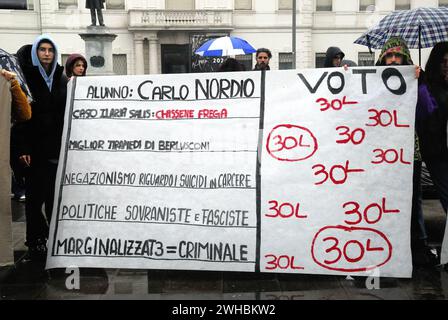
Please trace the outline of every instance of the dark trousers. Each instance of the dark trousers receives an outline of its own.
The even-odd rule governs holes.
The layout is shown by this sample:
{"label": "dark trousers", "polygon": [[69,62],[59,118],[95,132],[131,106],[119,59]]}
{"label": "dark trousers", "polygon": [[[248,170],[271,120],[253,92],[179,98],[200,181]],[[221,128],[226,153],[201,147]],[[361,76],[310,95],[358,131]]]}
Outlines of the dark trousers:
{"label": "dark trousers", "polygon": [[[91,17],[91,21],[93,25],[96,25],[96,16],[97,13],[100,25],[104,25],[103,15],[102,14],[102,10],[100,9],[96,9],[92,8],[90,9]],[[95,14],[95,12],[96,10],[96,14]]]}
{"label": "dark trousers", "polygon": [[422,207],[422,190],[421,183],[422,161],[414,161],[413,184],[412,206],[411,221],[411,243],[414,245],[422,244],[427,238],[427,236],[424,219]]}
{"label": "dark trousers", "polygon": [[11,156],[10,164],[11,166],[12,171],[12,175],[11,184],[12,182],[11,190],[14,195],[15,199],[23,195],[25,195],[25,169],[22,164],[18,162],[18,157]]}
{"label": "dark trousers", "polygon": [[[26,222],[26,246],[32,246],[48,239],[49,225],[51,218],[53,206],[55,181],[56,177],[57,165],[49,162],[33,163],[33,159],[31,159],[32,163],[28,169],[27,167],[26,184],[26,204],[25,208]],[[43,206],[45,206],[45,210],[43,210]]]}
{"label": "dark trousers", "polygon": [[433,159],[425,161],[425,162],[430,173],[431,178],[436,189],[439,195],[441,203],[446,214],[448,210],[448,160],[440,159]]}

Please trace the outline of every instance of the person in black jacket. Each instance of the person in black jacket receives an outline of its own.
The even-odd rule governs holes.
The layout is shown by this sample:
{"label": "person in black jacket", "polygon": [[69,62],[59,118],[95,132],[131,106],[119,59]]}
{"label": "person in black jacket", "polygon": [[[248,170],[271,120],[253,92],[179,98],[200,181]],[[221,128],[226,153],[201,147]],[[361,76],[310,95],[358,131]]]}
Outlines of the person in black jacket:
{"label": "person in black jacket", "polygon": [[342,61],[345,56],[345,55],[340,48],[336,47],[329,47],[326,52],[326,56],[325,60],[324,65],[325,68],[334,67],[339,67],[343,66]]}
{"label": "person in black jacket", "polygon": [[[44,35],[38,37],[32,45],[24,45],[17,53],[19,62],[33,97],[31,119],[16,126],[12,132],[12,142],[21,162],[27,168],[26,181],[26,205],[25,209],[26,221],[26,244],[28,248],[28,257],[32,260],[44,260],[46,256],[46,246],[53,205],[55,180],[60,148],[63,127],[66,97],[67,78],[63,73],[63,68],[57,62],[57,46],[49,36]],[[45,207],[45,217],[42,211],[43,203]]]}
{"label": "person in black jacket", "polygon": [[426,71],[423,82],[419,84],[417,111],[417,130],[421,145],[421,151],[423,159],[429,171],[435,187],[439,195],[442,206],[445,212],[448,213],[448,132],[447,133],[448,125],[448,42],[436,43],[432,50],[426,65]]}

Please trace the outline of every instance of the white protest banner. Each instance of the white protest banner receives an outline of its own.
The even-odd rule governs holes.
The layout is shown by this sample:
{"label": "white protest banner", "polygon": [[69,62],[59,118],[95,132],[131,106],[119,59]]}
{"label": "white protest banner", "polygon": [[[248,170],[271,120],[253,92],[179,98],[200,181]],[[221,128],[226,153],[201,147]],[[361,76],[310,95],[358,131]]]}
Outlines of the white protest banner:
{"label": "white protest banner", "polygon": [[256,228],[255,175],[259,129],[260,73],[238,73],[227,80],[227,74],[178,75],[157,75],[133,77],[112,77],[78,78],[72,94],[74,98],[67,112],[63,151],[61,155],[58,175],[59,201],[55,202],[54,220],[48,267],[63,267],[67,263],[78,266],[102,267],[225,270],[253,271],[255,262]]}
{"label": "white protest banner", "polygon": [[381,276],[411,277],[410,242],[409,233],[410,227],[414,139],[414,117],[416,101],[416,82],[413,68],[395,68],[365,68],[335,69],[276,72],[267,72],[266,77],[266,92],[264,118],[264,145],[268,150],[263,153],[261,177],[262,188],[261,271],[343,274],[360,274],[379,267]]}
{"label": "white protest banner", "polygon": [[96,267],[341,274],[363,275],[378,267],[382,276],[409,277],[411,270],[409,241],[416,82],[412,67],[308,70],[113,77],[84,77],[71,83],[58,175],[54,211],[51,225],[47,268],[73,266]]}

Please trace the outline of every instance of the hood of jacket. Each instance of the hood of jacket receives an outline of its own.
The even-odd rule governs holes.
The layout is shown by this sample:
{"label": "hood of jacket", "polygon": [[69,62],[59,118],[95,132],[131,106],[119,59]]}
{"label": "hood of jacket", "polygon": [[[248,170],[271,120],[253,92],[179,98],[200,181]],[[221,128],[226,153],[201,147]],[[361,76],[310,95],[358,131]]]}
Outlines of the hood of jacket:
{"label": "hood of jacket", "polygon": [[340,48],[336,47],[329,47],[326,52],[326,56],[324,66],[325,68],[334,67],[333,64],[333,57],[334,59],[337,55],[341,55],[341,61],[345,56],[345,55]]}
{"label": "hood of jacket", "polygon": [[[32,46],[31,55],[32,65],[38,67],[40,73],[42,77],[45,81],[50,91],[51,91],[53,80],[53,78],[57,65],[58,49],[55,43],[49,35],[44,34],[36,38]],[[47,74],[38,57],[37,51],[39,44],[44,40],[45,40],[51,43],[54,49],[54,58],[49,75]]]}
{"label": "hood of jacket", "polygon": [[32,45],[31,44],[27,44],[18,49],[16,56],[18,60],[19,64],[21,68],[28,67],[32,67],[31,54]]}
{"label": "hood of jacket", "polygon": [[388,40],[387,40],[382,49],[378,60],[376,64],[377,65],[385,65],[385,56],[389,53],[396,53],[400,54],[405,57],[404,58],[403,65],[412,65],[413,63],[411,58],[410,51],[406,43],[402,38],[398,37],[393,37]]}
{"label": "hood of jacket", "polygon": [[75,62],[80,59],[84,62],[85,66],[82,76],[84,76],[86,75],[87,65],[88,67],[87,60],[80,54],[71,54],[67,59],[65,66],[65,69],[67,77],[72,77],[73,73],[73,69],[72,71]]}

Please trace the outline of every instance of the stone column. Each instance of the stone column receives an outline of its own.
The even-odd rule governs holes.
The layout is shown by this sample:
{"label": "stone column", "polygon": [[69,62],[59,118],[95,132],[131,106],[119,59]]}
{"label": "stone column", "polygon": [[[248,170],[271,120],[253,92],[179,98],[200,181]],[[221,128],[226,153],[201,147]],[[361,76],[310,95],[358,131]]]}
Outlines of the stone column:
{"label": "stone column", "polygon": [[158,48],[158,39],[156,35],[154,36],[149,38],[149,73],[152,74],[157,74],[159,73],[159,69]]}
{"label": "stone column", "polygon": [[144,40],[139,38],[135,38],[134,40],[135,60],[135,74],[140,75],[144,74],[144,51],[143,44]]}
{"label": "stone column", "polygon": [[297,40],[298,42],[296,60],[296,68],[311,68],[314,66],[313,43],[313,35],[312,31],[313,23],[314,8],[314,4],[313,0],[304,0],[300,1],[297,1],[298,12],[297,21]]}
{"label": "stone column", "polygon": [[85,41],[86,49],[86,58],[89,65],[87,71],[87,75],[113,75],[113,60],[112,43],[118,35],[109,33],[108,28],[92,26],[87,28],[87,33],[80,34],[81,38]]}

